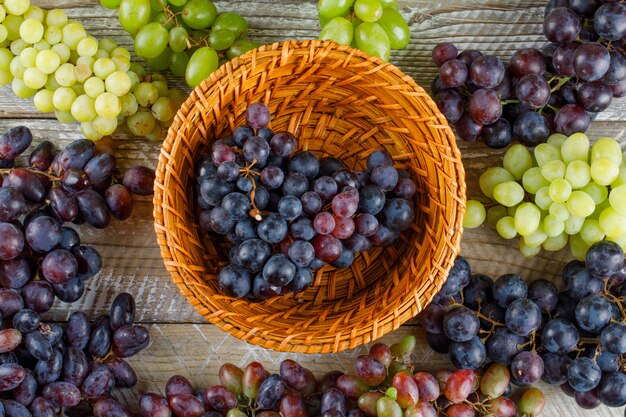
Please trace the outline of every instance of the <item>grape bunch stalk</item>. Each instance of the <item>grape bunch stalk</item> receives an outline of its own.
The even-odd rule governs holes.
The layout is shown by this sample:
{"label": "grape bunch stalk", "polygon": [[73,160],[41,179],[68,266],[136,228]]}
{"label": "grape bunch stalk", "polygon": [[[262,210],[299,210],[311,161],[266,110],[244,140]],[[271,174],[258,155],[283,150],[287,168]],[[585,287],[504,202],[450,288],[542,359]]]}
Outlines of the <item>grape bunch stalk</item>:
{"label": "grape bunch stalk", "polygon": [[574,397],[581,408],[590,409],[602,404],[612,407],[623,407],[626,403],[626,284],[626,270],[623,250],[613,242],[604,241],[592,245],[587,254],[585,262],[572,261],[563,268],[562,275],[566,290],[560,292],[553,283],[544,279],[538,279],[527,284],[520,275],[506,274],[494,280],[486,275],[472,274],[470,265],[463,257],[457,257],[448,279],[433,302],[419,316],[419,322],[426,331],[429,346],[437,352],[448,353],[456,368],[479,369],[491,361],[510,373],[511,383],[524,387],[543,381],[550,384],[562,386],[563,390]]}
{"label": "grape bunch stalk", "polygon": [[[62,301],[71,303],[79,299],[85,291],[85,281],[99,272],[102,262],[101,256],[92,246],[81,245],[78,233],[65,223],[87,224],[100,229],[106,228],[113,218],[124,220],[130,216],[133,203],[131,193],[144,195],[151,194],[154,175],[148,168],[139,166],[128,169],[122,181],[117,172],[115,158],[109,153],[98,153],[95,143],[86,139],[73,142],[57,153],[52,142],[42,141],[30,154],[27,167],[14,167],[14,160],[31,145],[32,135],[28,128],[20,125],[5,132],[0,139],[0,207],[0,306],[9,305],[25,306],[39,313],[49,310],[56,296]],[[9,319],[13,314],[3,314],[2,318]]]}
{"label": "grape bunch stalk", "polygon": [[100,4],[110,9],[118,9],[121,26],[134,38],[134,52],[140,57],[146,59],[146,66],[155,71],[164,71],[169,69],[176,76],[184,76],[189,86],[195,87],[226,61],[259,46],[247,38],[248,24],[243,16],[230,12],[219,13],[213,2],[205,0],[100,0]]}
{"label": "grape bunch stalk", "polygon": [[[91,321],[83,311],[75,311],[71,313],[65,326],[42,321],[41,310],[33,310],[28,304],[29,295],[24,293],[9,299],[3,296],[0,309],[4,323],[0,335],[0,415],[10,417],[53,417],[71,415],[84,415],[85,409],[90,410],[92,415],[98,417],[120,417],[112,405],[118,403],[112,399],[111,392],[114,388],[131,388],[137,383],[137,374],[126,360],[148,346],[150,339],[148,329],[134,323],[135,311],[134,299],[127,293],[120,293],[112,303],[109,314],[103,314]],[[38,303],[44,303],[44,296],[40,293],[34,296]]]}
{"label": "grape bunch stalk", "polygon": [[410,39],[410,33],[408,25],[400,13],[397,0],[318,0],[319,21],[322,28],[319,38],[323,40],[332,40],[340,44],[354,47],[387,61],[389,60],[391,50],[401,50],[408,46]]}
{"label": "grape bunch stalk", "polygon": [[613,99],[626,95],[626,4],[618,1],[601,2],[586,0],[550,0],[546,6],[543,25],[544,34],[550,42],[541,49],[525,48],[515,51],[507,65],[497,57],[469,49],[459,52],[452,43],[441,43],[432,50],[432,58],[439,68],[439,75],[432,83],[432,90],[439,108],[450,123],[454,124],[459,137],[470,142],[481,138],[488,147],[504,148],[514,139],[527,146],[533,147],[546,141],[550,133],[572,134],[586,131],[595,116],[608,108]]}
{"label": "grape bunch stalk", "polygon": [[[518,410],[521,415],[538,416],[545,406],[545,397],[539,389],[531,388],[523,393],[516,404],[508,397],[509,377],[507,368],[493,367],[480,376],[468,369],[455,371],[443,370],[433,375],[427,372],[415,372],[410,357],[416,343],[415,336],[407,336],[401,341],[390,346],[380,343],[373,344],[367,353],[356,358],[352,374],[339,371],[328,372],[319,379],[308,369],[291,359],[282,360],[277,373],[272,373],[259,362],[250,362],[242,369],[231,363],[223,363],[219,370],[219,384],[196,390],[183,375],[174,375],[167,382],[164,395],[152,392],[141,395],[138,406],[142,417],[248,417],[424,417],[436,417],[444,414],[450,417],[472,417],[479,415],[515,416]],[[112,399],[101,399],[93,407],[94,417],[129,417],[133,415],[130,410]]]}
{"label": "grape bunch stalk", "polygon": [[229,250],[229,264],[218,273],[218,283],[225,294],[236,298],[249,297],[261,300],[288,293],[300,293],[309,287],[313,281],[312,270],[319,270],[328,264],[336,268],[347,268],[355,261],[355,252],[366,251],[374,245],[389,246],[400,238],[400,234],[410,228],[415,218],[413,197],[418,188],[408,172],[394,168],[392,157],[386,151],[376,150],[367,157],[367,171],[351,171],[340,161],[331,157],[319,158],[310,151],[296,151],[297,139],[289,132],[273,132],[268,127],[271,112],[263,103],[251,103],[246,110],[246,126],[238,126],[232,135],[214,142],[209,153],[201,157],[196,166],[196,184],[200,226],[207,232],[226,237],[233,246]]}
{"label": "grape bunch stalk", "polygon": [[86,138],[96,140],[120,130],[126,130],[137,136],[143,136],[153,141],[162,140],[178,109],[186,97],[177,89],[168,89],[165,77],[159,74],[147,74],[143,66],[131,62],[130,52],[110,39],[97,40],[86,31],[80,22],[69,19],[63,10],[57,9],[47,11],[30,4],[30,0],[9,0],[0,5],[0,85],[11,83],[14,94],[21,98],[32,98],[36,108],[43,112],[53,112],[59,121],[66,123],[80,122],[82,131]]}

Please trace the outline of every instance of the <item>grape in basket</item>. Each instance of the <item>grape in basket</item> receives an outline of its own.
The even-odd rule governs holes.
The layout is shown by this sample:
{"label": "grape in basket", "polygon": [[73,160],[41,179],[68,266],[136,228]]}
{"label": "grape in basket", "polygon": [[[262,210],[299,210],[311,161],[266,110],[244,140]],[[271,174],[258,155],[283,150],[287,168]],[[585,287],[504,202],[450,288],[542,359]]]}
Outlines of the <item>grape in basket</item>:
{"label": "grape in basket", "polygon": [[367,157],[367,171],[351,171],[340,161],[331,157],[320,158],[308,151],[296,151],[297,139],[289,132],[274,133],[268,127],[271,112],[263,103],[252,103],[246,110],[246,126],[237,127],[232,135],[213,143],[210,152],[200,158],[196,168],[200,227],[209,232],[224,235],[233,245],[229,252],[229,264],[219,272],[218,281],[223,293],[236,298],[248,297],[261,300],[288,293],[300,293],[313,283],[312,271],[322,269],[327,263],[336,268],[348,268],[354,261],[356,252],[368,250],[374,245],[391,246],[412,223],[415,215],[411,199],[416,191],[416,185],[407,172],[395,168],[391,157],[386,151],[376,150]]}

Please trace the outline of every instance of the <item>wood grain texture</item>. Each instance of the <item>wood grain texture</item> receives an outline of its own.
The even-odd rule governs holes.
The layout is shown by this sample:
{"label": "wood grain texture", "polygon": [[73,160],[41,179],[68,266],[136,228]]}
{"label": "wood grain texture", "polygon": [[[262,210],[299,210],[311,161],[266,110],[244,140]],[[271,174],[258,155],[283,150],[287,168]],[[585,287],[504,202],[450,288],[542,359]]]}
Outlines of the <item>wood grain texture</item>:
{"label": "wood grain texture", "polygon": [[[115,295],[121,291],[127,291],[136,296],[139,322],[151,323],[152,345],[132,360],[140,379],[138,388],[119,392],[125,401],[134,403],[141,392],[149,390],[161,391],[168,377],[176,373],[190,377],[198,387],[217,382],[219,364],[228,361],[241,365],[252,360],[260,360],[274,372],[283,358],[294,357],[319,375],[330,369],[350,369],[354,359],[364,348],[333,355],[292,355],[264,350],[239,341],[209,325],[191,308],[172,283],[161,261],[152,226],[152,206],[149,198],[136,199],[133,216],[126,222],[116,222],[104,232],[83,226],[80,230],[83,241],[96,247],[104,257],[103,272],[88,282],[86,295],[71,307],[57,302],[47,319],[64,320],[73,309],[85,309],[91,317],[106,312]],[[517,49],[528,46],[541,47],[545,42],[541,25],[545,0],[400,0],[402,14],[409,20],[412,38],[407,50],[393,52],[391,61],[428,89],[437,70],[430,58],[430,50],[437,42],[448,41],[456,43],[460,49],[475,48],[507,59]],[[558,282],[561,267],[570,257],[567,252],[543,253],[531,260],[524,259],[517,249],[517,241],[504,241],[489,227],[466,231],[462,243],[462,252],[471,262],[474,271],[495,276],[505,273],[519,273],[527,279],[547,278]],[[316,11],[317,0],[234,0],[216,2],[219,9],[240,12],[250,23],[250,35],[260,43],[317,37],[319,30]],[[0,132],[18,124],[27,124],[32,130],[37,141],[51,139],[60,147],[82,136],[77,125],[62,125],[50,114],[39,114],[30,101],[16,98],[8,86],[0,87]],[[109,36],[128,48],[133,44],[131,38],[121,29],[115,12],[100,7],[97,0],[33,0],[34,4],[47,8],[64,8],[71,18],[80,20],[90,32],[99,38]],[[467,175],[469,197],[478,197],[477,180],[483,169],[500,163],[504,152],[492,150],[478,143],[460,143]],[[612,136],[618,138],[626,150],[626,99],[614,101],[608,110],[600,114],[588,133],[593,138]],[[592,411],[580,410],[571,399],[552,387],[545,387],[550,398],[544,416],[553,417],[561,415],[615,417],[623,415],[623,410],[601,407]],[[159,144],[122,139],[116,156],[122,169],[137,164],[155,167]],[[394,343],[404,334],[415,332],[421,340],[415,359],[418,367],[431,370],[450,365],[446,357],[434,353],[427,348],[421,330],[409,324],[382,339]],[[185,88],[181,79],[171,79],[172,85]]]}

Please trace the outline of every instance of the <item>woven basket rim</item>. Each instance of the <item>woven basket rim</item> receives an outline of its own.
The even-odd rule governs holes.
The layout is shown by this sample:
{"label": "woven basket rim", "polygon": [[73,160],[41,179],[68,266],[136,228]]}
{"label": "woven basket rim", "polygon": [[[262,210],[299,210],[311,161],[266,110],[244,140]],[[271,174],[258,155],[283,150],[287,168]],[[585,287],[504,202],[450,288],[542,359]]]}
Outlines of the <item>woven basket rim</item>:
{"label": "woven basket rim", "polygon": [[[167,262],[173,259],[172,252],[180,249],[180,242],[172,242],[162,213],[170,208],[167,197],[174,192],[167,189],[166,179],[173,174],[174,169],[170,164],[170,157],[176,150],[177,131],[182,123],[178,113],[161,148],[156,173],[153,218],[161,255],[167,269],[182,295],[186,297],[196,310],[210,322],[230,333],[249,342],[280,351],[300,352],[305,353],[336,352],[356,346],[352,343],[347,343],[343,338],[346,334],[340,332],[341,338],[331,333],[326,337],[315,337],[311,344],[300,342],[292,343],[291,339],[300,339],[308,333],[295,331],[279,343],[268,329],[259,332],[252,323],[247,329],[242,329],[225,320],[222,313],[213,303],[203,302],[184,279],[175,280],[176,276],[181,277],[181,271],[190,272],[192,266],[179,264],[175,261]],[[241,68],[255,65],[256,55],[268,51],[281,52],[281,59],[287,59],[288,50],[308,49],[319,52],[322,57],[327,51],[337,51],[346,54],[346,60],[356,57],[363,59],[366,63],[375,65],[378,70],[387,72],[400,79],[418,93],[425,93],[420,102],[437,120],[439,128],[450,144],[451,160],[460,161],[461,157],[453,134],[445,119],[433,101],[417,83],[398,68],[377,58],[370,56],[361,51],[329,41],[285,41],[262,46],[224,64],[197,87],[187,99],[179,111],[180,114],[184,109],[193,109],[199,98],[206,100],[209,91],[219,88],[219,81],[231,77]],[[445,236],[449,244],[443,249],[444,265],[433,262],[437,270],[432,272],[439,278],[446,274],[459,250],[462,231],[462,221],[465,211],[466,186],[463,166],[457,162],[454,166],[454,173],[457,179],[454,231]],[[424,306],[417,294],[407,294],[398,308],[402,307],[403,314],[382,318],[379,326],[386,328],[370,338],[373,329],[352,330],[350,334],[357,338],[369,341],[397,328],[412,317]],[[439,290],[445,281],[444,279],[434,279],[434,294]],[[234,300],[230,303],[233,310],[246,301]],[[228,297],[213,294],[212,298],[218,301]],[[194,269],[193,273],[203,273]]]}

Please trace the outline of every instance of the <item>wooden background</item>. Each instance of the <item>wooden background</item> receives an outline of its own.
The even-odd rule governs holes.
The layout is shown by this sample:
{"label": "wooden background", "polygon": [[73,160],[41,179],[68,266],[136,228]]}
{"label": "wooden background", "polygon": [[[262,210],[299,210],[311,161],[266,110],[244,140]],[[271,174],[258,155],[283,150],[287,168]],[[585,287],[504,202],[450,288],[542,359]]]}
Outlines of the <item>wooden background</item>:
{"label": "wooden background", "polygon": [[[151,328],[152,346],[131,360],[141,380],[136,388],[118,393],[123,401],[135,404],[138,394],[150,390],[162,390],[168,377],[177,373],[187,376],[200,388],[217,382],[217,371],[221,363],[230,362],[241,365],[256,359],[275,371],[284,358],[294,358],[318,374],[334,369],[352,371],[353,358],[365,352],[364,348],[333,355],[294,355],[264,350],[237,340],[205,322],[177,291],[161,261],[152,226],[152,206],[149,197],[136,200],[134,215],[126,222],[117,222],[102,232],[85,226],[80,230],[83,242],[94,245],[104,257],[104,268],[100,275],[89,281],[85,297],[70,307],[58,302],[46,318],[50,320],[63,320],[75,309],[84,309],[91,317],[106,312],[117,292],[126,291],[135,296],[137,303],[137,319]],[[543,0],[518,1],[506,0],[400,0],[402,13],[410,23],[412,38],[408,49],[393,53],[390,60],[427,89],[437,70],[430,58],[430,50],[437,42],[448,41],[456,43],[459,49],[471,48],[498,55],[505,59],[521,47],[541,47],[546,41],[542,34]],[[489,227],[465,232],[461,253],[470,260],[474,271],[495,276],[505,273],[519,273],[527,279],[548,278],[558,282],[560,267],[570,258],[567,252],[543,253],[529,261],[519,254],[516,241],[504,241]],[[315,0],[233,0],[216,2],[220,11],[235,11],[245,16],[251,27],[250,35],[260,43],[294,39],[316,38],[319,32]],[[82,136],[78,125],[61,125],[52,115],[38,113],[30,101],[14,97],[8,85],[0,88],[0,132],[22,123],[31,128],[37,141],[52,139],[59,147]],[[70,17],[81,21],[90,33],[99,38],[110,37],[129,48],[132,40],[121,29],[115,12],[102,8],[96,0],[33,0],[34,4],[47,8],[62,7]],[[478,143],[459,143],[467,172],[469,196],[479,196],[477,178],[486,167],[501,164],[502,152],[489,149]],[[550,402],[544,412],[545,416],[622,416],[624,411],[603,406],[592,411],[584,411],[558,389],[544,385]],[[610,135],[624,142],[626,129],[626,99],[618,100],[594,122],[588,133],[593,139]],[[159,148],[159,143],[121,139],[116,157],[123,169],[138,163],[155,167]],[[423,331],[410,323],[382,339],[392,343],[408,333],[416,334],[420,341],[415,360],[417,368],[432,370],[450,366],[447,356],[434,353],[426,346]],[[172,83],[182,87],[181,81],[173,79]]]}

